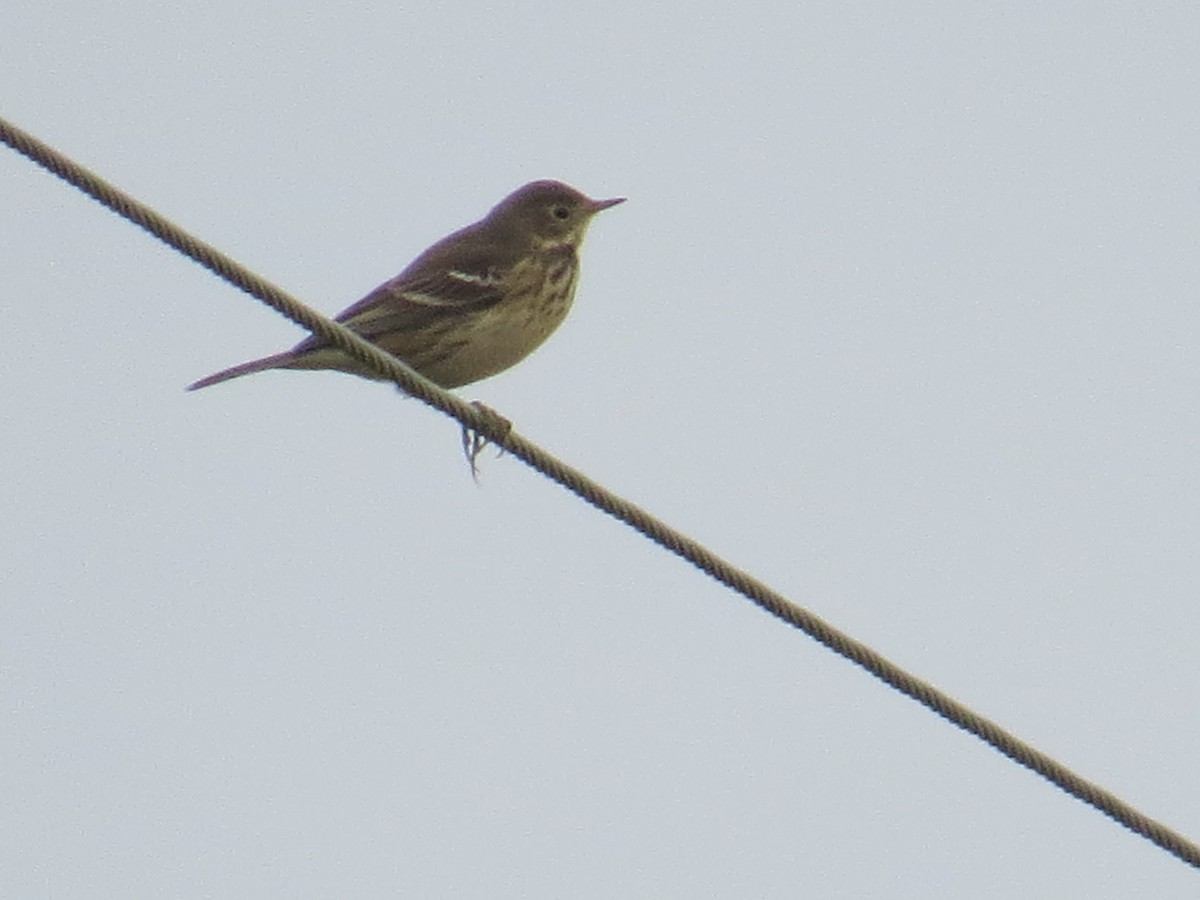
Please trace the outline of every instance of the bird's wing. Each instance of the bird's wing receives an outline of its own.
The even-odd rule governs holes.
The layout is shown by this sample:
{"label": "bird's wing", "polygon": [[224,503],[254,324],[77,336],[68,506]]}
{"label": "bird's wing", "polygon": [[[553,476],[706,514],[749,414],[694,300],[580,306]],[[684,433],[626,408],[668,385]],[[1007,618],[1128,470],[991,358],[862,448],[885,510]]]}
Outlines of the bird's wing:
{"label": "bird's wing", "polygon": [[[452,260],[437,252],[441,245],[435,245],[398,276],[381,285],[337,316],[337,320],[368,340],[389,332],[414,331],[441,319],[494,305],[502,300],[506,267],[496,265],[496,254],[485,248],[473,253],[458,251]],[[323,346],[326,342],[310,337],[294,349],[301,353]]]}
{"label": "bird's wing", "polygon": [[419,277],[400,277],[382,285],[338,316],[338,320],[367,338],[391,331],[418,328],[431,321],[494,305],[503,298],[503,278],[498,272],[485,270],[481,272],[456,269],[448,269],[425,274]]}

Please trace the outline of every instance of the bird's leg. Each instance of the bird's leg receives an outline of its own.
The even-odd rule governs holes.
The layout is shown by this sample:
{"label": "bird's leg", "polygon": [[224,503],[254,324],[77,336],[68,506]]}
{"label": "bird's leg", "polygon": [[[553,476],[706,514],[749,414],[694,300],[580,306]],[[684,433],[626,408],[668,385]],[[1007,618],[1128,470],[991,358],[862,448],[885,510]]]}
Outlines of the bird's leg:
{"label": "bird's leg", "polygon": [[471,405],[485,418],[483,428],[476,430],[463,425],[462,430],[462,447],[474,480],[478,483],[478,469],[477,458],[489,443],[496,443],[499,448],[498,456],[504,453],[503,447],[499,445],[507,438],[512,429],[512,422],[479,401],[472,401]]}

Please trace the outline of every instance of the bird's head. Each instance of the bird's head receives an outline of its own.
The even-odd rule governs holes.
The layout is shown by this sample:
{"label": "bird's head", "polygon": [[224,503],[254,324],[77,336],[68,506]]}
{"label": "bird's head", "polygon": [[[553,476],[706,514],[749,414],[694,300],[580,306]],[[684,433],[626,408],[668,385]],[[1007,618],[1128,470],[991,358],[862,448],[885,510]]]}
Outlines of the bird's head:
{"label": "bird's head", "polygon": [[594,200],[563,183],[551,180],[543,180],[530,183],[516,190],[493,208],[486,220],[487,224],[527,234],[535,247],[549,247],[559,245],[577,246],[582,240],[590,221],[598,212],[623,202],[625,198]]}

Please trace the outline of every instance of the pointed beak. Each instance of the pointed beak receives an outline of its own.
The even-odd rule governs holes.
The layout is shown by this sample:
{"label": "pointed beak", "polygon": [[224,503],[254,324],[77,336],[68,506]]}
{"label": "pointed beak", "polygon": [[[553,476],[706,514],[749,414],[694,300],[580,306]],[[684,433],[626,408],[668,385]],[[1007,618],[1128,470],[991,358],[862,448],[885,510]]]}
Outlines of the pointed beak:
{"label": "pointed beak", "polygon": [[619,204],[625,202],[626,198],[616,198],[601,200],[591,200],[589,210],[593,215],[599,212]]}

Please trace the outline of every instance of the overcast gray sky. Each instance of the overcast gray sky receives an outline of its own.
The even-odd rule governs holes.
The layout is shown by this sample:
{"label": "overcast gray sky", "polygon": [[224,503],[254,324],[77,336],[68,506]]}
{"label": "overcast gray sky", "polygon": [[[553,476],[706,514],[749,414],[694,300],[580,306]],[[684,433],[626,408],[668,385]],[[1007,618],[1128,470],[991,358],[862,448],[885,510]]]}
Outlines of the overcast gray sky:
{"label": "overcast gray sky", "polygon": [[[0,111],[320,309],[334,314],[525,181],[555,176],[593,195],[630,198],[592,226],[575,312],[547,345],[517,369],[462,391],[511,417],[522,432],[1192,839],[1200,837],[1200,576],[1200,70],[1200,7],[1193,3],[415,4],[71,4],[15,0],[0,31]],[[5,332],[0,401],[0,892],[6,897],[1196,897],[1200,876],[507,459],[485,458],[481,487],[468,477],[452,422],[381,385],[329,373],[271,373],[187,395],[195,377],[293,344],[300,331],[9,151],[0,152],[0,304]]]}

